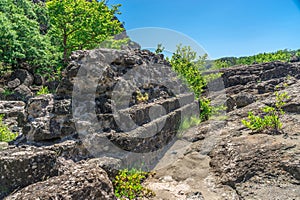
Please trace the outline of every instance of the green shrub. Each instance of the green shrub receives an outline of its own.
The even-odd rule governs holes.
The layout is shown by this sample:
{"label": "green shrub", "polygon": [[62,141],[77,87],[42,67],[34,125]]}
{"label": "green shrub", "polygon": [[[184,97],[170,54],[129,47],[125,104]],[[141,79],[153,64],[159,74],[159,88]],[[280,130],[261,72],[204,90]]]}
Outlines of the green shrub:
{"label": "green shrub", "polygon": [[47,86],[44,87],[43,85],[41,88],[37,93],[37,95],[41,95],[48,94],[51,92],[49,91]]}
{"label": "green shrub", "polygon": [[192,51],[190,47],[186,46],[182,47],[183,46],[179,45],[178,44],[176,52],[173,55],[170,62],[174,71],[177,72],[180,77],[187,83],[190,88],[195,94],[196,98],[200,98],[201,95],[204,90],[203,90],[207,83],[206,82],[201,73],[200,68],[203,68],[204,63],[207,56],[208,55],[200,56],[196,61],[196,52]]}
{"label": "green shrub", "polygon": [[276,100],[275,104],[273,107],[267,106],[263,107],[262,110],[264,114],[264,116],[263,117],[254,115],[253,112],[249,112],[248,115],[248,120],[243,119],[242,122],[245,126],[253,131],[258,131],[269,130],[277,132],[280,132],[282,125],[280,118],[283,114],[284,116],[284,110],[283,112],[282,107],[286,104],[286,100],[290,98],[286,92],[283,93],[275,92]]}
{"label": "green shrub", "polygon": [[3,119],[4,115],[2,115],[4,114],[0,115],[0,142],[8,142],[14,140],[18,135],[18,133],[14,133],[10,131],[8,127],[4,124],[3,123]]}
{"label": "green shrub", "polygon": [[108,6],[107,5],[105,0],[98,1],[94,0],[87,1],[85,0],[48,0],[46,3],[46,7],[50,18],[51,26],[52,26],[48,33],[52,39],[52,43],[56,45],[63,54],[64,65],[68,62],[68,58],[73,50],[78,50],[93,49],[99,47],[99,45],[109,37],[123,32],[124,30],[120,21],[115,18],[115,14],[120,14],[119,10],[120,4]]}
{"label": "green shrub", "polygon": [[213,74],[208,74],[203,76],[204,79],[206,83],[209,83],[221,77],[222,77],[222,73],[211,73]]}
{"label": "green shrub", "polygon": [[124,199],[128,198],[129,199],[135,199],[139,197],[147,197],[154,196],[154,192],[148,189],[143,187],[141,184],[143,180],[145,180],[149,173],[141,171],[141,170],[134,169],[128,170],[129,169],[124,169],[119,172],[119,173],[115,178],[113,182],[115,194],[117,198]]}
{"label": "green shrub", "polygon": [[205,67],[205,61],[208,55],[200,56],[196,59],[197,54],[188,46],[184,46],[178,45],[176,51],[171,58],[170,62],[174,71],[178,74],[180,78],[186,82],[192,92],[194,92],[196,99],[199,100],[200,110],[200,116],[201,120],[207,120],[211,114],[212,109],[211,108],[209,99],[200,96],[204,91],[204,89],[207,85],[207,83],[201,72]]}
{"label": "green shrub", "polygon": [[216,70],[224,68],[227,68],[233,65],[228,61],[226,60],[216,60],[213,62],[212,69]]}

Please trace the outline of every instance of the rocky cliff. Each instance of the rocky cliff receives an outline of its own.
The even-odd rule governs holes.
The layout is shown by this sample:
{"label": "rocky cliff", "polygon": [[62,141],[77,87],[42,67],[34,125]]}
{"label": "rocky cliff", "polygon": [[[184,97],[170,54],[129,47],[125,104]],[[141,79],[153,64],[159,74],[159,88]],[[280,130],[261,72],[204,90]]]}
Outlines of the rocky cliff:
{"label": "rocky cliff", "polygon": [[[84,172],[87,168],[89,160],[96,157],[95,162],[107,171],[109,176],[113,177],[118,169],[126,167],[140,166],[144,165],[144,168],[150,170],[169,147],[175,139],[181,120],[185,117],[199,114],[199,106],[193,95],[178,78],[162,55],[157,55],[146,50],[119,50],[97,49],[89,51],[77,51],[72,54],[70,63],[64,72],[55,94],[34,96],[30,89],[35,81],[34,75],[27,71],[22,69],[24,76],[20,73],[13,73],[4,83],[6,87],[19,80],[15,87],[26,84],[30,95],[26,96],[18,95],[24,101],[16,101],[20,98],[11,99],[15,101],[1,101],[0,112],[4,114],[4,123],[21,134],[10,144],[14,144],[0,152],[4,155],[0,157],[0,173],[5,175],[0,178],[1,185],[0,192],[2,197],[15,190],[31,185],[10,198],[23,198],[21,194],[31,191],[38,186],[49,192],[44,194],[43,198],[54,198],[51,194],[53,183],[72,177],[77,184],[77,174],[70,171],[60,173],[62,166],[59,160],[65,159],[83,163],[71,163],[72,167]],[[69,193],[83,191],[92,186],[83,184],[81,188],[75,188]],[[108,191],[104,194],[110,195],[111,185],[102,183],[109,189],[99,187]],[[63,186],[58,195],[68,196],[70,193],[62,194]],[[100,169],[94,173],[105,174]],[[90,196],[96,195],[98,191],[93,191]],[[103,174],[104,183],[107,177]],[[97,179],[93,175],[91,179]]]}
{"label": "rocky cliff", "polygon": [[[225,116],[211,119],[187,131],[183,138],[176,142],[164,158],[160,160],[155,169],[158,174],[144,184],[153,189],[160,196],[153,199],[225,199],[242,200],[300,199],[299,177],[300,168],[299,99],[299,77],[300,63],[289,63],[273,62],[268,63],[230,68],[221,70],[225,88],[227,111]],[[261,108],[267,105],[274,105],[275,101],[274,91],[287,92],[291,97],[283,108],[286,113],[282,119],[283,125],[283,131],[280,135],[269,132],[254,132],[247,128],[241,123],[241,119],[247,118],[249,110],[255,113],[262,113]],[[215,87],[210,87],[215,89],[208,94],[214,99],[222,98],[223,93]]]}
{"label": "rocky cliff", "polygon": [[[116,50],[99,49],[90,51],[77,51],[72,54],[70,63],[63,74],[63,78],[59,85],[55,94],[33,96],[32,84],[38,81],[38,77],[25,70],[19,73],[15,73],[4,82],[5,87],[18,88],[23,87],[29,92],[0,101],[0,114],[5,114],[4,121],[12,130],[22,134],[8,146],[4,144],[0,153],[0,198],[13,199],[32,199],[36,198],[49,199],[115,199],[110,179],[115,176],[118,170],[123,167],[143,167],[148,170],[156,170],[156,175],[143,183],[156,192],[156,199],[299,199],[300,169],[300,157],[299,94],[300,63],[286,63],[276,62],[223,69],[221,78],[210,83],[206,94],[215,102],[222,102],[228,107],[225,115],[215,117],[178,135],[178,130],[181,122],[188,117],[199,114],[199,106],[188,89],[178,78],[162,55],[157,55],[145,50]],[[260,113],[260,108],[266,105],[273,105],[275,101],[274,91],[287,91],[291,98],[283,108],[286,113],[283,118],[283,134],[254,133],[242,125],[241,119],[246,118],[249,111]]]}

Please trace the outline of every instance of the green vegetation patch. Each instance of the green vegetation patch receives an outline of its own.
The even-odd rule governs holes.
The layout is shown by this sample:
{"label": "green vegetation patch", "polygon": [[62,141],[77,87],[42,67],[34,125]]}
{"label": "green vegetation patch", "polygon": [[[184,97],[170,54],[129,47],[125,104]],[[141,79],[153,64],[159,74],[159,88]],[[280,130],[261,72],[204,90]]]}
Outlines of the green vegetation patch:
{"label": "green vegetation patch", "polygon": [[47,86],[42,86],[41,89],[37,92],[37,96],[38,95],[50,94],[50,92]]}
{"label": "green vegetation patch", "polygon": [[122,199],[131,199],[129,200],[135,199],[139,197],[148,197],[155,196],[154,192],[144,187],[143,187],[141,183],[146,179],[149,174],[148,172],[144,172],[133,168],[133,169],[130,170],[126,169],[121,170],[113,182],[114,189],[116,197]]}
{"label": "green vegetation patch", "polygon": [[254,112],[249,112],[248,115],[248,120],[244,119],[242,121],[243,125],[250,129],[254,132],[254,131],[259,132],[266,130],[271,131],[276,133],[280,133],[282,128],[282,124],[280,118],[285,113],[282,109],[282,107],[286,104],[286,100],[287,100],[291,97],[289,97],[287,92],[280,93],[276,91],[274,94],[275,94],[276,98],[275,106],[271,107],[272,106],[266,106],[262,108],[262,110],[264,114],[263,116],[257,116],[252,113]]}
{"label": "green vegetation patch", "polygon": [[2,115],[4,114],[0,115],[0,142],[9,142],[15,139],[18,135],[18,133],[14,133],[10,131],[8,127],[3,123],[3,119],[4,115]]}
{"label": "green vegetation patch", "polygon": [[291,58],[294,56],[300,57],[300,49],[298,50],[290,50],[284,49],[286,50],[281,50],[271,53],[262,53],[255,55],[236,58],[237,57],[227,57],[218,59],[214,61],[213,66],[212,68],[217,69],[225,68],[237,65],[247,65],[263,63],[276,61],[289,62],[290,62]]}

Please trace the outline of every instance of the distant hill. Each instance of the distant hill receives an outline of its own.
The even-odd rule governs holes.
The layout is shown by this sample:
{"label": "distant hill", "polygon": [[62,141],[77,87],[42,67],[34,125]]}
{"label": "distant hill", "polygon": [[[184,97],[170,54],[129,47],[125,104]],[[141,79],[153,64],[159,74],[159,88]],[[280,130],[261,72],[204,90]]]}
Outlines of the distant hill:
{"label": "distant hill", "polygon": [[284,50],[279,50],[275,52],[267,53],[260,53],[252,56],[234,57],[226,57],[217,59],[212,62],[209,62],[210,66],[211,67],[216,69],[229,67],[237,65],[247,65],[263,63],[276,61],[291,62],[296,62],[300,61],[300,49],[296,50],[290,50],[286,49]]}

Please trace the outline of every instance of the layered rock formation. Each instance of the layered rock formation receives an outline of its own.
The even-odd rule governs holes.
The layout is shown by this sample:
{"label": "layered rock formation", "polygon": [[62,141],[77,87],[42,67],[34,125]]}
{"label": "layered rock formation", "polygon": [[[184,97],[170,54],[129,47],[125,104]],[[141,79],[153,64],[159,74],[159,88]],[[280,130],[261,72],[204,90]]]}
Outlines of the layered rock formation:
{"label": "layered rock formation", "polygon": [[[223,69],[221,78],[210,83],[206,93],[214,105],[225,103],[227,110],[226,116],[215,116],[211,119],[178,135],[179,124],[187,117],[199,114],[199,106],[194,97],[176,76],[163,56],[154,54],[146,50],[116,50],[98,49],[91,51],[77,51],[72,54],[70,63],[64,73],[56,94],[31,97],[31,94],[20,99],[25,101],[8,101],[7,96],[0,103],[0,114],[4,114],[4,123],[20,135],[10,146],[4,145],[4,150],[0,150],[0,198],[13,199],[115,199],[110,181],[123,166],[143,167],[150,170],[155,166],[156,175],[144,183],[156,192],[156,199],[299,199],[300,171],[299,125],[300,101],[299,91],[300,63],[286,63],[276,62]],[[254,133],[242,125],[241,119],[246,118],[249,111],[259,114],[265,105],[274,105],[275,100],[274,91],[287,92],[291,98],[283,108],[286,113],[282,119],[284,133],[275,135],[270,132]],[[23,86],[32,89],[32,83],[39,83],[39,77],[22,70],[5,81],[5,86],[14,90]]]}
{"label": "layered rock formation", "polygon": [[[225,116],[215,117],[187,131],[181,140],[177,141],[155,168],[157,176],[147,181],[145,185],[154,190],[158,195],[155,199],[196,199],[195,194],[201,194],[199,199],[233,200],[290,199],[299,199],[300,195],[299,179],[300,165],[300,121],[299,110],[300,93],[299,85],[300,63],[288,63],[274,62],[269,63],[235,67],[221,70],[225,88],[222,92],[212,85],[213,90],[208,93],[212,99],[222,98],[225,91],[227,97],[226,101],[228,111]],[[242,125],[241,120],[248,116],[248,112],[252,111],[256,114],[262,113],[261,108],[267,105],[272,106],[275,102],[274,91],[287,92],[290,97],[283,109],[287,113],[282,117],[283,133],[275,135],[271,132],[253,132]]]}
{"label": "layered rock formation", "polygon": [[[11,146],[7,149],[2,151],[3,156],[0,161],[1,171],[4,175],[0,181],[2,187],[0,193],[2,197],[17,189],[17,193],[10,195],[7,199],[50,198],[67,198],[76,199],[80,196],[84,199],[112,199],[111,193],[112,189],[110,184],[105,183],[106,174],[102,172],[100,168],[92,174],[86,174],[91,169],[83,163],[69,170],[67,174],[60,172],[62,168],[61,158],[78,162],[86,159],[92,165],[96,165],[106,170],[110,178],[114,177],[119,169],[125,166],[139,166],[143,163],[145,168],[150,169],[170,146],[176,137],[180,122],[183,118],[199,114],[199,104],[194,100],[194,96],[178,78],[162,55],[157,55],[145,50],[119,50],[97,49],[90,51],[79,51],[72,54],[70,63],[63,74],[63,78],[55,94],[51,94],[32,97],[30,95],[20,101],[1,101],[1,111],[5,116],[4,123],[19,132],[20,136],[11,143],[20,147]],[[37,79],[24,69],[23,74],[19,73],[10,77],[11,81],[6,84],[12,87],[17,87],[22,84],[30,87]],[[46,192],[28,194],[40,187]],[[91,179],[91,184],[82,182],[83,179]],[[72,179],[74,185],[69,187],[68,179]],[[55,186],[61,181],[60,189]],[[104,177],[99,183],[95,180],[100,178]],[[17,166],[23,166],[22,170],[18,170]],[[57,191],[54,197],[52,191]],[[81,186],[76,189],[76,184]],[[13,172],[17,169],[18,173]],[[99,188],[93,191],[95,187]]]}

